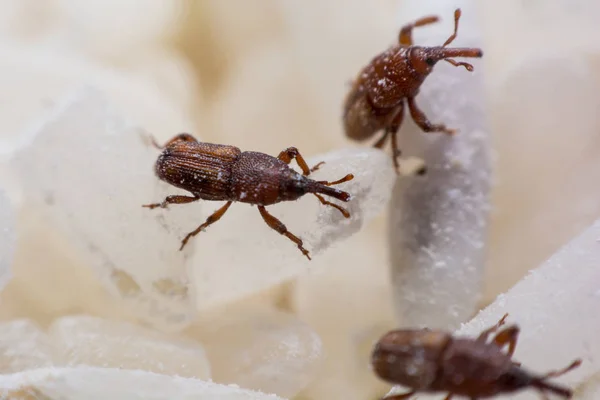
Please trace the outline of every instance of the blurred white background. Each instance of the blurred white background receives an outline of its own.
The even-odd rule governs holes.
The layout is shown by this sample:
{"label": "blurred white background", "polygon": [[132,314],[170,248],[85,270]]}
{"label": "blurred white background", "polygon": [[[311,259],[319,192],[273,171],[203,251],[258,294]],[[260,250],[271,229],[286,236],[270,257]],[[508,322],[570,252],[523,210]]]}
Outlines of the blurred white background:
{"label": "blurred white background", "polygon": [[[7,155],[27,143],[28,133],[40,126],[64,96],[86,84],[98,88],[128,117],[162,141],[179,132],[190,132],[204,140],[277,155],[284,148],[295,145],[306,157],[347,147],[369,146],[346,140],[341,127],[341,106],[350,81],[371,58],[395,42],[400,25],[413,18],[409,0],[324,0],[305,2],[286,0],[46,0],[0,0],[0,152]],[[484,49],[485,102],[492,129],[494,165],[491,218],[482,307],[510,287],[600,215],[600,102],[600,3],[594,0],[486,0],[473,3]],[[296,315],[320,335],[328,357],[323,374],[299,395],[313,399],[340,398],[372,399],[387,392],[387,387],[371,376],[366,364],[373,339],[395,325],[391,304],[386,211],[343,245],[354,251],[337,250],[321,262],[327,267],[257,295],[256,301]],[[87,269],[71,267],[74,274],[48,287],[55,278],[42,276],[43,264],[78,264],[69,254],[68,246],[20,209],[18,245],[13,266],[14,277],[0,295],[0,319],[28,318],[46,327],[56,318],[78,312],[123,318]],[[0,177],[14,205],[22,204],[19,183],[3,168]],[[438,7],[452,2],[431,0],[431,11]],[[452,15],[440,15],[447,24]],[[78,295],[92,300],[79,303]],[[282,397],[298,394],[282,391]]]}

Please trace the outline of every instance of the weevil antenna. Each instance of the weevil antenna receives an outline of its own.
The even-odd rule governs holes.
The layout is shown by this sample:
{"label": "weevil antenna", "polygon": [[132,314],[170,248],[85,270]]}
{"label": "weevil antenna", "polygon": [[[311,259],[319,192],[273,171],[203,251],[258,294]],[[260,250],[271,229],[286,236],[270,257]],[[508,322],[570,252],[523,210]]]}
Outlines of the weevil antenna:
{"label": "weevil antenna", "polygon": [[473,67],[471,64],[464,62],[458,62],[452,59],[445,59],[443,60],[451,64],[456,67],[463,66],[467,71],[472,72],[474,68]]}
{"label": "weevil antenna", "polygon": [[328,201],[325,199],[320,195],[316,193],[313,193],[323,205],[330,206],[335,208],[340,211],[345,218],[349,218],[350,217],[350,213],[344,208],[338,205]]}
{"label": "weevil antenna", "polygon": [[560,370],[554,371],[549,372],[541,377],[540,379],[545,380],[551,378],[558,377],[565,374],[578,367],[582,364],[582,360],[580,359],[575,359],[573,362],[566,367]]}
{"label": "weevil antenna", "polygon": [[572,390],[568,388],[560,386],[540,380],[535,380],[532,382],[532,386],[535,387],[542,396],[547,399],[548,398],[546,393],[549,392],[567,399],[570,399],[572,396]]}
{"label": "weevil antenna", "polygon": [[575,359],[571,364],[564,368],[560,370],[550,372],[540,377],[536,378],[532,381],[532,386],[536,387],[545,397],[545,392],[550,392],[568,399],[570,399],[572,395],[572,391],[571,389],[560,386],[547,382],[548,378],[554,378],[565,374],[581,365],[582,361],[581,359]]}
{"label": "weevil antenna", "polygon": [[352,174],[348,174],[340,179],[332,182],[324,181],[311,181],[312,183],[309,192],[314,193],[318,193],[333,197],[339,200],[346,202],[350,201],[352,196],[348,193],[344,191],[331,187],[331,186],[343,183],[352,180],[355,176]]}
{"label": "weevil antenna", "polygon": [[351,180],[355,177],[354,176],[353,174],[347,174],[347,175],[340,179],[332,182],[324,181],[317,181],[317,183],[328,186],[337,185]]}

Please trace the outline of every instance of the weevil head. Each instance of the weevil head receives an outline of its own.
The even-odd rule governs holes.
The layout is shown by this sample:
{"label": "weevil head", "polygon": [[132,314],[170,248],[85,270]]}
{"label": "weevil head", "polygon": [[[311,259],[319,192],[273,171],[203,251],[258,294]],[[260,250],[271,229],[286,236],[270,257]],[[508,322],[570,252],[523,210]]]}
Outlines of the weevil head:
{"label": "weevil head", "polygon": [[281,201],[292,201],[297,199],[310,192],[311,182],[313,181],[291,169],[287,169],[282,172],[280,183],[280,191],[279,196]]}
{"label": "weevil head", "polygon": [[[320,182],[311,179],[306,176],[302,175],[291,169],[282,172],[280,183],[280,201],[292,201],[297,199],[308,193],[312,193],[330,196],[341,201],[347,202],[351,200],[351,195],[346,192],[329,186]],[[343,181],[350,180],[354,177],[350,173]]]}
{"label": "weevil head", "polygon": [[414,46],[409,49],[408,58],[409,62],[414,70],[418,73],[422,75],[427,75],[430,73],[437,62],[440,61],[439,54],[437,54],[431,50],[436,48],[432,47],[426,47]]}
{"label": "weevil head", "polygon": [[497,393],[508,393],[515,392],[532,385],[534,379],[531,375],[521,368],[519,366],[513,365],[510,369],[499,377],[495,383],[495,385],[497,388]]}
{"label": "weevil head", "polygon": [[415,389],[427,389],[435,380],[439,370],[438,362],[442,353],[451,339],[448,333],[423,329],[421,330],[399,330],[391,331],[381,337],[375,346],[371,358],[371,363],[374,371],[381,379],[394,384],[400,384]]}
{"label": "weevil head", "polygon": [[454,61],[453,58],[458,57],[477,58],[481,58],[483,54],[482,50],[478,48],[451,48],[440,46],[426,47],[414,46],[409,49],[408,59],[411,65],[416,72],[424,76],[428,75],[439,61],[444,60],[455,66],[463,66],[469,71],[473,71],[473,66],[467,63]]}

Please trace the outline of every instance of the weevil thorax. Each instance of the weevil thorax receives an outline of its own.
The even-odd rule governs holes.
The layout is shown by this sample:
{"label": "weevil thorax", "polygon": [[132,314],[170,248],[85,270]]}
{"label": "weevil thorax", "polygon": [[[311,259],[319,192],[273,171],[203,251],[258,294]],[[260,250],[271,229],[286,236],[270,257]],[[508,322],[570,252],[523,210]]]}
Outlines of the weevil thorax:
{"label": "weevil thorax", "polygon": [[416,94],[423,79],[410,65],[409,60],[409,55],[412,48],[401,46],[395,46],[375,57],[371,62],[364,70],[361,77],[368,92],[371,103],[377,108],[389,109],[398,106],[406,97],[410,97]]}
{"label": "weevil thorax", "polygon": [[275,157],[260,152],[244,151],[232,166],[232,176],[230,186],[231,197],[236,201],[267,206],[278,202],[295,200],[307,192],[302,188],[302,176],[290,168],[287,164]]}
{"label": "weevil thorax", "polygon": [[380,339],[374,348],[371,359],[371,363],[375,372],[381,379],[394,384],[400,384],[415,389],[426,389],[431,386],[439,372],[439,361],[446,347],[452,338],[444,332],[425,330],[398,330],[389,332]]}

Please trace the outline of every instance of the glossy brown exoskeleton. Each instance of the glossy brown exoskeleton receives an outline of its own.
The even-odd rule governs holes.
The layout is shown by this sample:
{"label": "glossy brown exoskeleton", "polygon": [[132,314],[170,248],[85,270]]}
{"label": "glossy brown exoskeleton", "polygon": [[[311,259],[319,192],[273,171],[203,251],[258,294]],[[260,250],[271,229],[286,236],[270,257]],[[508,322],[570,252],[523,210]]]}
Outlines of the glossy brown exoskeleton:
{"label": "glossy brown exoskeleton", "polygon": [[398,168],[397,158],[400,154],[396,135],[402,123],[406,104],[413,120],[424,132],[442,132],[453,135],[454,131],[444,125],[431,123],[415,102],[415,98],[419,92],[420,87],[438,61],[443,60],[455,66],[463,66],[469,71],[473,70],[472,65],[450,59],[454,57],[482,57],[482,50],[477,48],[446,48],[457,36],[458,23],[461,15],[460,9],[456,9],[454,32],[442,46],[426,47],[413,45],[412,34],[413,28],[435,23],[439,20],[437,16],[427,16],[401,28],[399,35],[399,44],[378,55],[365,67],[361,70],[345,100],[343,115],[343,124],[346,135],[351,139],[364,141],[383,129],[383,136],[375,143],[375,147],[382,148],[391,135],[394,165]]}
{"label": "glossy brown exoskeleton", "polygon": [[[184,133],[174,137],[163,146],[153,143],[158,148],[163,150],[155,165],[155,172],[160,179],[174,186],[190,192],[194,196],[173,195],[168,197],[161,203],[143,205],[152,209],[158,207],[166,208],[170,204],[183,204],[199,200],[226,201],[227,203],[215,212],[201,225],[182,240],[181,251],[191,237],[221,218],[234,201],[256,205],[262,217],[269,227],[292,240],[310,261],[309,253],[303,246],[303,241],[288,231],[283,223],[267,212],[265,206],[285,201],[293,201],[308,193],[314,194],[322,204],[335,207],[347,218],[351,215],[342,207],[326,200],[322,195],[330,196],[347,203],[352,197],[346,192],[329,187],[353,179],[353,175],[349,174],[334,182],[316,181],[306,177],[319,167],[321,163],[310,169],[296,148],[291,147],[281,152],[277,158],[263,153],[247,151],[242,152],[239,148],[232,146],[199,142],[193,136]],[[304,173],[299,174],[287,165],[295,158]]]}
{"label": "glossy brown exoskeleton", "polygon": [[[407,393],[386,397],[395,400],[407,399],[417,393],[449,393],[445,399],[449,400],[455,395],[476,400],[519,391],[529,387],[536,389],[546,398],[545,392],[553,393],[564,398],[571,398],[572,393],[571,389],[548,382],[549,378],[559,376],[581,365],[581,360],[575,360],[567,367],[561,370],[539,375],[527,371],[511,359],[516,347],[519,328],[513,325],[505,328],[497,333],[490,343],[488,337],[503,325],[507,314],[497,324],[481,333],[477,339],[453,337],[450,333],[426,329],[390,331],[380,339],[373,350],[371,362],[375,372],[382,380],[407,387],[411,389]],[[505,346],[509,346],[506,353],[502,351]]]}

